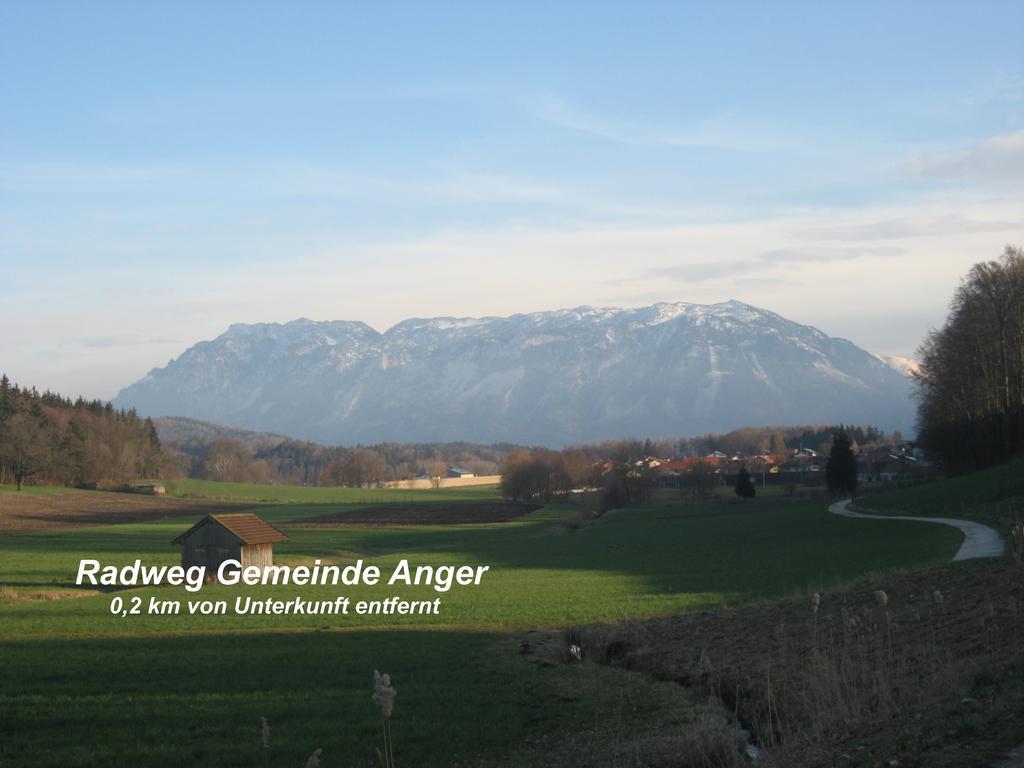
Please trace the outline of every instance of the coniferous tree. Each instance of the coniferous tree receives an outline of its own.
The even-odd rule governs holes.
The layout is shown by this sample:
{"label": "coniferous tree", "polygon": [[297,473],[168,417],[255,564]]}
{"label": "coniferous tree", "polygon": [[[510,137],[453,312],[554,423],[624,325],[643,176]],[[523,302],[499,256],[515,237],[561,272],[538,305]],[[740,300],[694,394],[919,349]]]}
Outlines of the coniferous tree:
{"label": "coniferous tree", "polygon": [[851,439],[845,428],[841,427],[834,432],[831,450],[826,467],[826,481],[829,491],[833,493],[853,493],[857,485],[857,465]]}
{"label": "coniferous tree", "polygon": [[16,484],[20,488],[26,481],[45,484],[91,485],[100,484],[115,486],[143,477],[155,477],[162,471],[167,460],[153,424],[130,411],[116,410],[100,401],[71,400],[48,390],[41,393],[35,388],[20,388],[0,374],[0,482]]}
{"label": "coniferous tree", "polygon": [[736,495],[742,498],[753,498],[756,494],[756,489],[752,481],[751,476],[745,465],[740,467],[735,486],[735,491]]}

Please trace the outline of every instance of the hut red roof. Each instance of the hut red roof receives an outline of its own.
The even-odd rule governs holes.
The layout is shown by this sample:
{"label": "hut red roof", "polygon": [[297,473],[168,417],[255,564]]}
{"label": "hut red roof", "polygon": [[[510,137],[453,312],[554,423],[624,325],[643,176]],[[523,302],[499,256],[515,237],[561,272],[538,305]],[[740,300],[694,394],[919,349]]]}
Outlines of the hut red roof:
{"label": "hut red roof", "polygon": [[212,521],[219,524],[231,532],[245,545],[254,545],[285,541],[289,538],[282,532],[255,515],[250,513],[208,515],[189,529],[174,539],[172,543],[179,543],[186,538],[196,530]]}

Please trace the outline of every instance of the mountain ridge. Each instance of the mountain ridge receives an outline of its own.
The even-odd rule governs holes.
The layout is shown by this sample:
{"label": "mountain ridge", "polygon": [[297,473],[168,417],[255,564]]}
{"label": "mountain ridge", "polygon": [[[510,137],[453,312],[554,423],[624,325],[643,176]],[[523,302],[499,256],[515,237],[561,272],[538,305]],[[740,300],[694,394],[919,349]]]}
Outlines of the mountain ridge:
{"label": "mountain ridge", "polygon": [[907,378],[881,358],[811,326],[799,324],[769,310],[732,300],[716,304],[664,303],[633,309],[588,306],[507,316],[408,318],[381,332],[360,321],[295,319],[286,323],[233,324],[216,339],[199,342],[119,393],[114,403],[153,416],[183,416],[332,443],[459,440],[553,445],[641,435],[694,434],[786,422],[855,422],[912,432],[913,416]]}

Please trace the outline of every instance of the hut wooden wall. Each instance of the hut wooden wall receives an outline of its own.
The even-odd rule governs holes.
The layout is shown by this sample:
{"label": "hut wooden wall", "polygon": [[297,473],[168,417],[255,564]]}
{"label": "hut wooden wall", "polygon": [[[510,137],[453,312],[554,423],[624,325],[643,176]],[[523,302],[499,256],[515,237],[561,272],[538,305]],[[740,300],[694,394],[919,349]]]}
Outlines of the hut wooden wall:
{"label": "hut wooden wall", "polygon": [[272,544],[268,543],[266,544],[243,546],[241,549],[241,560],[243,568],[252,565],[263,567],[272,565],[273,561]]}
{"label": "hut wooden wall", "polygon": [[223,527],[215,524],[208,524],[201,527],[182,542],[182,563],[183,567],[198,566],[206,566],[208,576],[215,576],[220,563],[227,559],[241,559],[241,548],[237,538]]}

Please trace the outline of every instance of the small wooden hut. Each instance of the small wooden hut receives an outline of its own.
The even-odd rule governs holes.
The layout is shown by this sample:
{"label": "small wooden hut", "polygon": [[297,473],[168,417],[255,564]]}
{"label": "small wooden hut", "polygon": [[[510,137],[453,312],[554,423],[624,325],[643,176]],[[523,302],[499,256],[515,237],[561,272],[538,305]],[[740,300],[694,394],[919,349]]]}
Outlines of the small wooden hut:
{"label": "small wooden hut", "polygon": [[238,560],[243,568],[253,565],[262,567],[273,564],[273,543],[287,541],[288,537],[282,532],[251,513],[209,515],[174,539],[172,543],[180,544],[182,548],[181,563],[183,567],[206,566],[208,574],[215,574],[223,561],[230,559]]}
{"label": "small wooden hut", "polygon": [[127,490],[131,492],[149,495],[166,495],[166,489],[165,485],[161,483],[152,482],[150,483],[134,483],[129,485]]}

